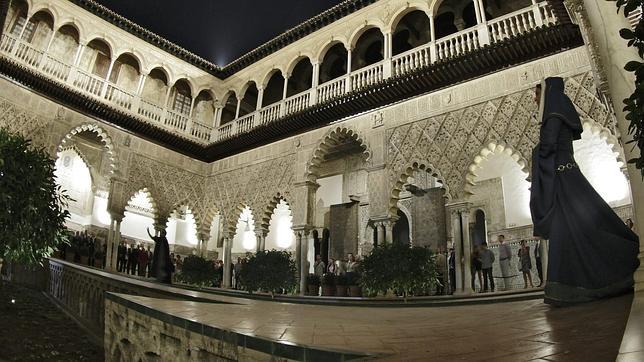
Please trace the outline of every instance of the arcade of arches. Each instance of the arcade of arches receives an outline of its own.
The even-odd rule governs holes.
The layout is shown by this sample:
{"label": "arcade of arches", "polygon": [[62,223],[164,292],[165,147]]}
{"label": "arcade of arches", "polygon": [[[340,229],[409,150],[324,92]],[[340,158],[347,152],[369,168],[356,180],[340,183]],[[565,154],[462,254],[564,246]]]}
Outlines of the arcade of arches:
{"label": "arcade of arches", "polygon": [[[173,251],[180,254],[202,253],[213,258],[223,258],[228,247],[230,259],[261,248],[295,251],[300,245],[309,264],[302,264],[308,270],[315,254],[338,258],[350,253],[364,255],[375,246],[393,242],[440,247],[453,244],[455,209],[469,227],[470,243],[493,242],[501,232],[512,240],[531,236],[528,202],[527,157],[536,140],[537,126],[533,119],[532,84],[526,83],[509,94],[454,107],[458,87],[347,120],[342,124],[321,129],[207,165],[181,156],[49,103],[53,119],[4,101],[2,124],[28,135],[57,155],[57,175],[62,186],[72,192],[70,228],[91,230],[102,238],[124,240],[134,243],[150,243],[145,228],[166,229]],[[607,202],[625,219],[631,215],[629,184],[623,171],[623,154],[613,130],[613,120],[602,102],[595,97],[591,74],[574,66],[577,74],[566,78],[567,90],[585,120],[583,139],[575,143],[579,165]],[[551,58],[530,64],[527,69],[542,69]],[[583,53],[572,50],[566,55],[584,61]],[[438,112],[425,108],[430,104],[453,110]],[[488,77],[506,77],[509,70]],[[4,91],[5,100],[16,97]],[[43,133],[48,126],[55,132]],[[385,118],[384,127],[377,119]],[[23,122],[8,121],[19,117]]]}

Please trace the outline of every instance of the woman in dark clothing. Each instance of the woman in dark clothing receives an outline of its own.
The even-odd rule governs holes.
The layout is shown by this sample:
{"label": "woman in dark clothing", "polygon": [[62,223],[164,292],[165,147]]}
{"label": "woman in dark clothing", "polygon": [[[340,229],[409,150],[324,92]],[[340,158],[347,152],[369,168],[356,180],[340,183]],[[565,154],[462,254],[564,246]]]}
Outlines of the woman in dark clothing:
{"label": "woman in dark clothing", "polygon": [[620,219],[611,208],[596,192],[580,171],[574,159],[572,141],[581,138],[582,126],[574,105],[564,93],[564,83],[562,78],[548,78],[537,89],[535,99],[540,107],[539,119],[541,123],[540,142],[534,149],[532,163],[531,209],[535,236],[550,240],[548,271],[545,292],[545,302],[560,305],[590,301],[631,291],[634,283],[633,274],[638,266],[639,239]]}
{"label": "woman in dark clothing", "polygon": [[174,271],[174,267],[170,258],[169,247],[168,241],[166,237],[166,231],[162,230],[159,236],[152,236],[148,229],[148,234],[155,243],[155,248],[153,254],[151,277],[155,277],[157,281],[162,283],[171,284],[172,278],[172,274]]}

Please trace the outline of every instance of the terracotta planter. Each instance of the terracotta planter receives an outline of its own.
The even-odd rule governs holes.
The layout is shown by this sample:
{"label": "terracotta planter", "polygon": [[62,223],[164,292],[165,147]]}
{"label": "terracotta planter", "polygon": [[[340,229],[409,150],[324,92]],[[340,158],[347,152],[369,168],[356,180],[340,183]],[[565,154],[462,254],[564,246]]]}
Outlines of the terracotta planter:
{"label": "terracotta planter", "polygon": [[351,285],[353,286],[349,286],[349,296],[352,297],[361,297],[362,295],[362,291],[361,286],[355,285]]}
{"label": "terracotta planter", "polygon": [[102,259],[96,259],[94,264],[96,265],[93,265],[97,268],[103,268],[103,263]]}
{"label": "terracotta planter", "polygon": [[308,294],[306,295],[313,296],[318,296],[319,286],[320,285],[308,285]]}
{"label": "terracotta planter", "polygon": [[336,287],[336,296],[339,297],[346,297],[348,296],[347,291],[348,291],[348,287],[347,286],[339,285],[337,286]]}
{"label": "terracotta planter", "polygon": [[322,286],[322,296],[334,296],[335,294],[335,287],[333,286]]}

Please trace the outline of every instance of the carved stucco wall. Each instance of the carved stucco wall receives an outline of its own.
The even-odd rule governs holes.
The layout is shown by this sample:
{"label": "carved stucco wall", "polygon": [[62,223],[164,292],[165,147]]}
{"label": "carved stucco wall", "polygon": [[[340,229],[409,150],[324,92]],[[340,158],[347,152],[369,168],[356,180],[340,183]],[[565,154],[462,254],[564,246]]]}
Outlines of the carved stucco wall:
{"label": "carved stucco wall", "polygon": [[[502,142],[516,150],[523,158],[528,159],[531,151],[538,141],[539,125],[535,119],[536,107],[533,88],[529,88],[522,91],[516,92],[457,110],[395,127],[387,130],[387,162],[388,176],[394,192],[390,204],[395,212],[395,192],[400,190],[414,166],[423,166],[442,177],[449,196],[454,199],[461,199],[467,196],[465,186],[468,167],[488,142]],[[573,101],[583,119],[587,118],[615,133],[614,121],[606,107],[595,95],[592,73],[586,72],[566,79],[566,92]]]}

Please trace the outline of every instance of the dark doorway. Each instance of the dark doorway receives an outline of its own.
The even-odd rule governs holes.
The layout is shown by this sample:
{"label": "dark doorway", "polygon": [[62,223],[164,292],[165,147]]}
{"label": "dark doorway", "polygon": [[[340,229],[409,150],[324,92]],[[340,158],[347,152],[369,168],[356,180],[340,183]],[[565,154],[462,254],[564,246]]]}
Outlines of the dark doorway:
{"label": "dark doorway", "polygon": [[409,221],[405,213],[398,209],[397,215],[399,219],[395,223],[392,231],[393,235],[393,243],[403,245],[410,243],[410,234]]}
{"label": "dark doorway", "polygon": [[475,214],[475,222],[472,235],[473,241],[473,245],[476,246],[480,245],[487,241],[486,222],[486,217],[484,211],[479,209]]}

